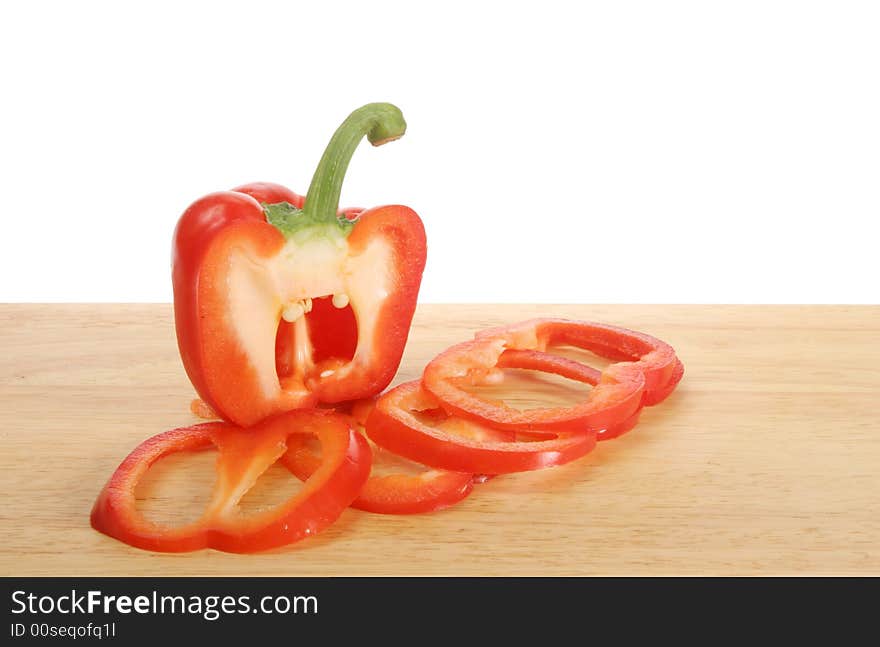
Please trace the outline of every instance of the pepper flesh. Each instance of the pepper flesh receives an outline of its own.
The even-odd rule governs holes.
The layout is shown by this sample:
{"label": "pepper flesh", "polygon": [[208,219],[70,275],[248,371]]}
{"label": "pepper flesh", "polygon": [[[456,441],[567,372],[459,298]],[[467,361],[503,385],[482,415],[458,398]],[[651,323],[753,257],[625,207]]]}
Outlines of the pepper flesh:
{"label": "pepper flesh", "polygon": [[[332,297],[315,299],[313,307],[306,318],[309,341],[313,354],[314,363],[319,363],[332,358],[350,358],[354,356],[358,340],[358,330],[356,318],[351,308],[340,308],[333,304]],[[239,186],[231,190],[249,195],[262,204],[277,204],[287,202],[300,210],[304,207],[306,197],[298,194],[283,186],[274,183],[258,182]],[[296,370],[294,362],[296,342],[295,324],[282,320],[279,323],[276,341],[276,367],[280,377],[289,375]],[[364,209],[358,208],[348,208],[337,212],[337,216],[356,221]]]}
{"label": "pepper flesh", "polygon": [[400,136],[406,128],[400,111],[388,104],[369,104],[351,114],[331,140],[304,199],[280,185],[260,183],[241,186],[236,190],[211,194],[195,202],[182,215],[174,235],[172,271],[177,339],[184,367],[199,396],[224,419],[245,427],[281,411],[374,396],[388,385],[397,370],[408,335],[426,258],[426,239],[419,215],[405,206],[395,205],[336,213],[343,175],[359,139],[366,133],[375,146]]}
{"label": "pepper flesh", "polygon": [[[240,429],[224,422],[210,422],[172,430],[150,438],[135,449],[116,470],[98,497],[91,514],[91,523],[96,530],[138,548],[164,552],[184,552],[207,548],[236,553],[254,552],[282,546],[318,533],[333,522],[357,495],[370,473],[370,450],[368,444],[351,426],[347,418],[329,411],[299,410],[273,417],[250,429]],[[135,487],[153,464],[162,457],[179,452],[207,449],[213,445],[218,448],[217,478],[211,500],[199,520],[183,526],[170,527],[149,522],[136,510]],[[257,480],[286,450],[289,436],[314,435],[321,441],[322,457],[320,466],[297,494],[279,506],[253,515],[242,515],[237,504]]]}

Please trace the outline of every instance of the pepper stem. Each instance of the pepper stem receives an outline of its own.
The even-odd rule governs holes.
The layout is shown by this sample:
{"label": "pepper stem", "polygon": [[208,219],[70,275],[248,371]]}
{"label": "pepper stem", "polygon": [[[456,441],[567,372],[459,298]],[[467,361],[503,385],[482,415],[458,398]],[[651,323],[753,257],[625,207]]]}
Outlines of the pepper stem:
{"label": "pepper stem", "polygon": [[360,107],[349,115],[336,131],[327,146],[313,176],[302,211],[308,216],[317,220],[336,221],[337,212],[342,184],[350,161],[362,138],[366,135],[372,145],[377,146],[399,138],[405,133],[406,123],[400,110],[392,104],[384,103],[372,103]]}

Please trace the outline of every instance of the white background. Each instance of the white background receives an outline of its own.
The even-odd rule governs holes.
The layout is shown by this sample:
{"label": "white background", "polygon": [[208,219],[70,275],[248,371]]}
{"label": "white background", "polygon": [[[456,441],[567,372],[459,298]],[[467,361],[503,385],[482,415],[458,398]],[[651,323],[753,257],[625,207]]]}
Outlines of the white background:
{"label": "white background", "polygon": [[877,221],[880,216],[880,4],[873,2],[542,2],[531,3],[251,2],[233,3],[9,2],[0,9],[0,174],[3,230],[0,239],[0,301],[171,301],[170,242],[176,219],[187,205],[204,193],[255,180],[277,181],[303,193],[331,131],[353,109],[369,101],[391,101],[402,108],[410,127],[404,139],[375,150],[365,144],[356,152],[343,193],[343,205],[408,204],[421,214],[429,235],[429,258],[420,299],[426,302],[880,302]]}

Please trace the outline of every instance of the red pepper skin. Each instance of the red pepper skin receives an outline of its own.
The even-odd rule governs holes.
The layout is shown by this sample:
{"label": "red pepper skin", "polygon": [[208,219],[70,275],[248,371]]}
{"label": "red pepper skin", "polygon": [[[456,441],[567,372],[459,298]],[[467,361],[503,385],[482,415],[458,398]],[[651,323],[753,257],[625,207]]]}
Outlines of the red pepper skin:
{"label": "red pepper skin", "polygon": [[305,197],[292,191],[286,187],[280,184],[265,182],[255,182],[237,186],[231,190],[238,193],[243,193],[252,197],[261,204],[274,204],[286,202],[300,209],[304,206]]}
{"label": "red pepper skin", "polygon": [[479,474],[500,474],[539,469],[569,462],[587,454],[596,446],[596,434],[592,432],[557,432],[556,438],[531,441],[517,441],[469,438],[458,432],[461,427],[475,424],[461,418],[451,417],[438,423],[423,419],[422,412],[441,408],[439,401],[422,389],[417,380],[402,384],[381,396],[367,421],[366,434],[379,446],[414,461],[441,469]]}
{"label": "red pepper skin", "polygon": [[[232,191],[249,195],[262,204],[274,204],[286,202],[300,209],[304,207],[306,197],[296,193],[283,185],[267,182],[254,182],[234,187]],[[349,207],[338,211],[338,215],[344,216],[353,222],[365,209],[358,207]]]}
{"label": "red pepper skin", "polygon": [[[207,548],[236,553],[249,553],[279,547],[318,533],[332,523],[358,494],[370,472],[370,450],[368,444],[351,426],[347,418],[328,411],[299,410],[271,418],[248,430],[243,430],[223,422],[204,423],[172,430],[150,438],[135,449],[116,470],[98,497],[91,514],[91,524],[97,530],[137,548],[162,552],[185,552]],[[150,466],[164,456],[178,452],[206,449],[212,445],[219,449],[217,467],[218,477],[211,503],[197,522],[173,528],[148,522],[136,511],[135,488]],[[245,516],[238,511],[237,504],[264,471],[284,453],[288,437],[302,434],[317,435],[322,444],[323,468],[290,500],[270,510]]]}
{"label": "red pepper skin", "polygon": [[[473,341],[456,345],[443,352],[428,364],[422,378],[423,387],[438,399],[449,413],[502,429],[525,430],[536,432],[581,430],[598,432],[626,422],[641,408],[645,394],[651,395],[667,387],[673,376],[677,359],[672,348],[660,340],[637,332],[606,325],[557,319],[536,319],[478,333]],[[507,352],[544,351],[555,345],[570,345],[625,361],[607,366],[597,381],[590,367],[578,368],[579,363],[561,358],[554,360],[554,372],[595,384],[585,401],[575,406],[520,411],[502,403],[490,402],[461,388],[468,383],[479,383],[498,366]],[[547,360],[533,358],[531,363],[549,365]]]}

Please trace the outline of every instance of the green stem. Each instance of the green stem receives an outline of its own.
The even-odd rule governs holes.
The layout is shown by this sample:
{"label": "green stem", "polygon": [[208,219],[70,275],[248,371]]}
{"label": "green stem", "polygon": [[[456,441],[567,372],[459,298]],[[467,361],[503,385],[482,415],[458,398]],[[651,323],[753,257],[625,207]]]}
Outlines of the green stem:
{"label": "green stem", "polygon": [[406,125],[401,111],[396,107],[387,103],[370,103],[352,112],[336,131],[328,144],[313,176],[306,198],[303,211],[306,216],[318,220],[335,221],[344,177],[350,161],[362,138],[366,135],[371,144],[378,146],[401,137],[405,133]]}

